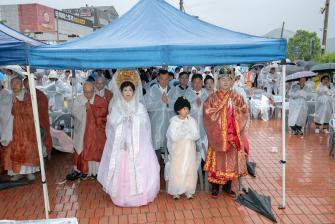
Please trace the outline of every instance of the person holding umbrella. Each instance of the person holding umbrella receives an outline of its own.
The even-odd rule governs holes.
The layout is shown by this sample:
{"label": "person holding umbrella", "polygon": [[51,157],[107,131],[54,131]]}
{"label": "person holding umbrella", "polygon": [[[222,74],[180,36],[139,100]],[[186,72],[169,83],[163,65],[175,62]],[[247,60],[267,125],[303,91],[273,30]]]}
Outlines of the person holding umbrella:
{"label": "person holding umbrella", "polygon": [[303,135],[302,128],[305,125],[308,114],[308,110],[307,99],[309,98],[311,91],[310,87],[306,85],[306,78],[304,77],[300,77],[298,83],[293,84],[290,89],[288,94],[289,96],[289,112],[288,123],[293,132],[294,135]]}
{"label": "person holding umbrella", "polygon": [[320,133],[320,127],[323,126],[323,132],[327,134],[329,133],[328,128],[328,124],[331,118],[333,112],[332,109],[332,97],[330,96],[334,95],[334,87],[330,84],[328,75],[326,75],[321,77],[321,82],[317,88],[317,96],[315,108],[315,115],[314,119],[316,126],[315,133],[318,134]]}

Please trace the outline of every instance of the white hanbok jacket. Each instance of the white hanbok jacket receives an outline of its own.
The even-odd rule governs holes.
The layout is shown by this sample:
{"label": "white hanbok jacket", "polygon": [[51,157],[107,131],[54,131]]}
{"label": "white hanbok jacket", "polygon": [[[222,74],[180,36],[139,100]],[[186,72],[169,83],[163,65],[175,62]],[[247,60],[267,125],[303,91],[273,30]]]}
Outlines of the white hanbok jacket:
{"label": "white hanbok jacket", "polygon": [[[159,176],[160,168],[151,143],[150,128],[150,121],[145,106],[141,103],[138,104],[138,109],[134,111],[135,106],[128,105],[127,111],[129,112],[125,113],[117,106],[112,107],[112,110],[107,119],[106,132],[107,139],[101,161],[98,174],[98,181],[102,184],[105,191],[113,198],[118,197],[118,192],[120,191],[120,187],[124,187],[119,181],[122,170],[121,165],[124,162],[128,163],[126,172],[129,179],[129,192],[127,192],[128,196],[135,196],[145,193],[149,195],[153,194],[154,196],[158,194],[160,181]],[[122,161],[121,152],[123,150],[128,150],[128,156],[127,161]]]}
{"label": "white hanbok jacket", "polygon": [[199,139],[200,136],[198,127],[197,122],[193,117],[189,116],[184,120],[181,120],[177,115],[171,118],[169,127],[166,135],[168,140],[169,158],[169,163],[165,171],[165,175],[168,182],[168,187],[167,192],[171,195],[180,195],[184,193],[191,195],[195,193],[197,182],[197,172],[198,168],[197,159],[197,155],[195,141]]}

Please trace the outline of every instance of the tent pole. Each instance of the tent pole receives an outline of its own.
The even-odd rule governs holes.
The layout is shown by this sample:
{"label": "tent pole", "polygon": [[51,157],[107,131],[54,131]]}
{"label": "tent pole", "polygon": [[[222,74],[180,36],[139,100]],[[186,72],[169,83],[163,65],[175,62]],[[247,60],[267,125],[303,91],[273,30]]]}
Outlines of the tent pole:
{"label": "tent pole", "polygon": [[76,95],[77,97],[77,78],[75,73],[75,69],[74,69],[71,71],[72,75],[71,79],[72,81],[72,100],[73,102]]}
{"label": "tent pole", "polygon": [[34,75],[30,73],[30,66],[27,66],[28,77],[29,85],[30,92],[32,105],[34,120],[35,129],[39,155],[40,165],[41,174],[41,178],[43,190],[44,203],[45,211],[45,215],[46,219],[49,219],[50,206],[46,179],[43,154],[42,149],[42,145],[40,127],[38,111],[37,102],[36,92],[34,79]]}
{"label": "tent pole", "polygon": [[[72,78],[71,76],[72,84],[72,98],[71,103],[73,107],[75,99],[77,96],[77,79],[75,71],[75,69],[72,69]],[[73,119],[71,119],[71,135],[70,133],[72,140],[73,138],[73,128],[72,130],[73,123]],[[72,111],[72,107],[71,109],[70,113]]]}
{"label": "tent pole", "polygon": [[279,206],[279,209],[285,209],[286,203],[286,155],[286,111],[285,107],[286,95],[286,59],[282,67],[282,158],[280,162],[281,162],[282,166],[282,202]]}

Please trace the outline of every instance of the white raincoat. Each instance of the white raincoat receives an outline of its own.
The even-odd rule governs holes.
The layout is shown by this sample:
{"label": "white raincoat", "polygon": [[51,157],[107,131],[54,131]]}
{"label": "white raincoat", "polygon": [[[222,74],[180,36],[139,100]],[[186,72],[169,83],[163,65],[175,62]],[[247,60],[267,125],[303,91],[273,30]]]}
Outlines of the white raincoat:
{"label": "white raincoat", "polygon": [[302,89],[298,83],[292,85],[291,89],[289,91],[289,110],[288,123],[291,127],[296,125],[304,128],[308,114],[308,108],[307,101],[310,97],[310,95],[312,91],[310,87],[306,85],[305,85]]}
{"label": "white raincoat", "polygon": [[320,83],[318,87],[317,88],[317,95],[315,109],[315,114],[314,121],[319,124],[322,124],[329,123],[330,120],[333,112],[332,105],[332,97],[334,94],[334,88],[331,84],[331,88],[329,88],[321,83]]}

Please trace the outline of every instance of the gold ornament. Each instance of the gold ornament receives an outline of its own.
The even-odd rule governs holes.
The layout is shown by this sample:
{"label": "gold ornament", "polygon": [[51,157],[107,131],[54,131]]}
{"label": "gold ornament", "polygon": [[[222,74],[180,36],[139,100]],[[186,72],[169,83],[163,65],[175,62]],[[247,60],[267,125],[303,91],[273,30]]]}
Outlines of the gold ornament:
{"label": "gold ornament", "polygon": [[116,83],[119,88],[121,87],[121,84],[127,81],[128,81],[134,84],[135,88],[139,85],[140,79],[137,71],[135,70],[119,70],[117,76]]}

